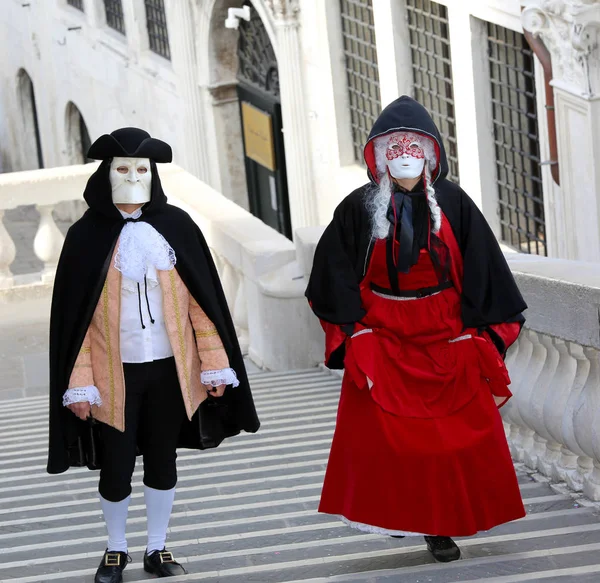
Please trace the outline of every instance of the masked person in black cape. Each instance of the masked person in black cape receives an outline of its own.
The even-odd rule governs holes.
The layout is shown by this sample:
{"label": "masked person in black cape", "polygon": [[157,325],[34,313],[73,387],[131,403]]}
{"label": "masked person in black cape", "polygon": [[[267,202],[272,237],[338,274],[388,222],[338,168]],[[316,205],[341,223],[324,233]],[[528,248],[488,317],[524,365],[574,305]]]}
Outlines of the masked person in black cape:
{"label": "masked person in black cape", "polygon": [[363,152],[371,181],[342,200],[317,247],[306,296],[326,331],[326,365],[345,369],[336,427],[319,510],[341,517],[347,524],[364,531],[400,537],[424,534],[429,549],[439,562],[459,559],[460,550],[450,537],[471,535],[525,515],[498,408],[510,398],[509,381],[503,357],[520,332],[526,307],[494,235],[476,205],[459,186],[446,179],[448,167],[441,136],[425,107],[405,95],[387,106],[376,121]]}
{"label": "masked person in black cape", "polygon": [[256,432],[259,426],[235,330],[211,255],[202,233],[186,212],[167,203],[155,164],[172,161],[171,146],[136,128],[124,128],[99,138],[91,147],[87,157],[103,161],[89,180],[83,195],[90,209],[68,231],[57,269],[52,302],[50,332],[50,433],[48,473],[64,473],[71,465],[100,469],[99,494],[108,534],[108,544],[95,578],[96,583],[122,582],[122,572],[129,560],[125,531],[128,507],[131,495],[131,479],[137,454],[144,454],[144,495],[147,509],[148,543],[144,559],[144,570],[159,576],[177,575],[185,571],[165,547],[166,533],[173,505],[176,481],[176,447],[207,449],[242,431]]}

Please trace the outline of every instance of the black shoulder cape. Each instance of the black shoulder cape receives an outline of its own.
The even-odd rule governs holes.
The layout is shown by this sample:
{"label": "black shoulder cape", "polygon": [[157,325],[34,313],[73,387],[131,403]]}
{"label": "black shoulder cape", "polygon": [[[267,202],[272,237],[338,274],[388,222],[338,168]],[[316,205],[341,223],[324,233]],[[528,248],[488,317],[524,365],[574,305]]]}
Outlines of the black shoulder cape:
{"label": "black shoulder cape", "polygon": [[[84,196],[90,208],[68,231],[57,269],[52,301],[50,325],[50,415],[48,473],[62,473],[72,466],[87,465],[82,447],[90,427],[61,404],[80,348],[98,302],[115,245],[125,222],[112,201],[109,177],[110,161],[104,161],[89,179]],[[217,446],[223,438],[237,434],[241,431],[256,432],[260,425],[255,409],[236,333],[217,272],[206,242],[199,228],[183,210],[168,204],[162,189],[155,162],[151,162],[152,173],[151,201],[144,206],[141,220],[151,225],[164,236],[176,253],[177,262],[175,268],[192,295],[218,329],[231,365],[236,372],[241,385],[234,389],[229,387],[220,399],[208,398],[181,432],[179,447],[202,449]],[[211,421],[212,433],[200,424],[201,413]]]}
{"label": "black shoulder cape", "polygon": [[[365,150],[365,157],[372,182],[355,190],[340,203],[317,246],[306,295],[315,314],[324,322],[342,326],[351,325],[361,320],[365,314],[361,301],[359,285],[366,272],[372,249],[372,224],[366,205],[367,198],[374,195],[376,170],[372,143],[374,138],[395,131],[407,130],[420,132],[437,141],[439,159],[432,183],[438,204],[450,224],[463,260],[462,320],[465,326],[485,329],[492,325],[525,320],[521,314],[527,308],[497,241],[482,213],[468,195],[456,184],[444,178],[449,170],[440,134],[425,108],[405,95],[389,105],[375,123]],[[327,363],[330,368],[343,368],[343,344]]]}

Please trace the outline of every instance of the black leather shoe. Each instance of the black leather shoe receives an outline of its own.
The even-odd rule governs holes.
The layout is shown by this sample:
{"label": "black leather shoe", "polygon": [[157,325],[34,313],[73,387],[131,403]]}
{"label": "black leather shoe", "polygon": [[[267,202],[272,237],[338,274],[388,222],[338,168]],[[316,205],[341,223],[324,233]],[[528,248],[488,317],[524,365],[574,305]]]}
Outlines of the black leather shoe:
{"label": "black leather shoe", "polygon": [[94,583],[122,583],[122,573],[126,566],[131,561],[131,557],[125,552],[112,551],[106,550],[95,576]]}
{"label": "black leather shoe", "polygon": [[451,562],[459,559],[461,555],[460,550],[454,541],[450,537],[434,536],[424,536],[428,549],[438,562]]}
{"label": "black leather shoe", "polygon": [[188,573],[173,557],[172,553],[164,549],[161,551],[153,551],[151,554],[145,553],[143,562],[145,571],[159,577],[166,577],[184,574]]}

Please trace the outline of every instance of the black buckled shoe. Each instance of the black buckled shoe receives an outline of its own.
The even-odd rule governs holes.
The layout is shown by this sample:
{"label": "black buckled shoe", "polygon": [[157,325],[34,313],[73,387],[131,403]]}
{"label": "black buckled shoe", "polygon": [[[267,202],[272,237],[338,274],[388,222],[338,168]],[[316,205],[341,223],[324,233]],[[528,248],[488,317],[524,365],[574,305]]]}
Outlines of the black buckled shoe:
{"label": "black buckled shoe", "polygon": [[178,563],[174,558],[171,552],[164,549],[161,551],[153,551],[151,554],[145,553],[143,562],[145,571],[159,577],[166,577],[179,575],[188,573],[183,566]]}
{"label": "black buckled shoe", "polygon": [[122,583],[122,573],[126,566],[131,561],[131,557],[126,552],[110,551],[107,548],[95,576],[94,583]]}
{"label": "black buckled shoe", "polygon": [[461,555],[460,549],[450,537],[436,536],[424,536],[428,549],[432,554],[436,561],[445,563],[454,561],[459,559]]}

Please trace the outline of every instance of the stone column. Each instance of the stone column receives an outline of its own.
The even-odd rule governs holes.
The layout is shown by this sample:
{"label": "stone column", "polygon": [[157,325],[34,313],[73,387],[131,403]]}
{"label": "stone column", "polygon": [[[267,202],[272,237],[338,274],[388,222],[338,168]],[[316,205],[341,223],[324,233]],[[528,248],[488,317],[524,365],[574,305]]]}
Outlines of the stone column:
{"label": "stone column", "polygon": [[293,230],[317,224],[317,207],[315,197],[308,125],[309,121],[305,95],[302,55],[300,43],[298,14],[299,10],[299,0],[266,0],[275,21],[277,44],[276,51],[279,75],[288,186],[292,226]]}
{"label": "stone column", "polygon": [[206,131],[202,109],[201,96],[198,81],[197,57],[196,52],[194,29],[194,19],[190,0],[168,0],[166,4],[168,25],[173,33],[169,35],[173,66],[177,75],[177,80],[183,106],[185,110],[184,124],[185,142],[185,149],[181,165],[188,171],[204,182],[209,183],[209,165],[205,141]]}
{"label": "stone column", "polygon": [[562,246],[566,259],[600,262],[600,4],[595,0],[521,0],[523,28],[542,38],[552,55],[553,79],[557,124],[558,152],[561,176],[562,195],[555,200],[556,224],[565,223],[566,245]]}

